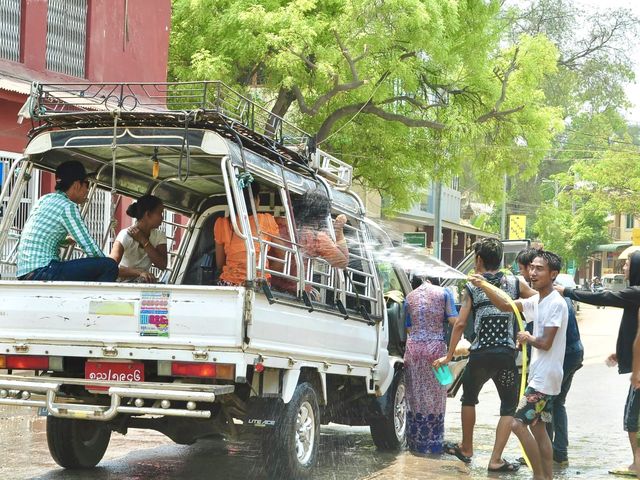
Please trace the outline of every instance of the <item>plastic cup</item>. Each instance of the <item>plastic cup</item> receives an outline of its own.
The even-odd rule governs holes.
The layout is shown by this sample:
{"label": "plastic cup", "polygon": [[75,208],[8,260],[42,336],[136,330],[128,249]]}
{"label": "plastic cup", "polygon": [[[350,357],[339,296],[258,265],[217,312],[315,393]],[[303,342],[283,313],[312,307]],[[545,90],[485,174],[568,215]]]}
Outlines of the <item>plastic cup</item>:
{"label": "plastic cup", "polygon": [[444,386],[449,385],[453,382],[453,375],[448,365],[444,365],[436,369],[432,367],[436,378],[439,383]]}

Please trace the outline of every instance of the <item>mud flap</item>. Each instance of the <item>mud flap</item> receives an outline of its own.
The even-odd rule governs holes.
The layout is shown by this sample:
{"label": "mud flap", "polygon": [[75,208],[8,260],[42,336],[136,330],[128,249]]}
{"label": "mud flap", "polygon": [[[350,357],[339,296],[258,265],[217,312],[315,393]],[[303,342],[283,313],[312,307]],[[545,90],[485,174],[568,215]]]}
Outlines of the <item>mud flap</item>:
{"label": "mud flap", "polygon": [[271,398],[251,397],[247,403],[247,412],[244,421],[245,426],[249,427],[266,428],[272,428],[276,427],[278,419],[282,417],[282,413],[284,410],[285,404],[281,398]]}

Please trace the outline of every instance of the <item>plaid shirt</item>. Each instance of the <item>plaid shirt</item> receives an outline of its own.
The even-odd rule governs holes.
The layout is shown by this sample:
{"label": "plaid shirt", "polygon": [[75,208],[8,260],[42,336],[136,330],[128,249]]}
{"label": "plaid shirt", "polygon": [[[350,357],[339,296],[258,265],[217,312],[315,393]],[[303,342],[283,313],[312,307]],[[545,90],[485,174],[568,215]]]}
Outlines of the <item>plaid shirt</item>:
{"label": "plaid shirt", "polygon": [[104,257],[104,254],[90,235],[87,227],[81,218],[78,206],[67,197],[65,193],[57,191],[42,197],[34,208],[24,227],[18,248],[17,265],[17,276],[20,277],[29,273],[36,269],[49,265],[52,260],[60,260],[60,250],[67,236],[71,235],[82,250],[90,257]]}

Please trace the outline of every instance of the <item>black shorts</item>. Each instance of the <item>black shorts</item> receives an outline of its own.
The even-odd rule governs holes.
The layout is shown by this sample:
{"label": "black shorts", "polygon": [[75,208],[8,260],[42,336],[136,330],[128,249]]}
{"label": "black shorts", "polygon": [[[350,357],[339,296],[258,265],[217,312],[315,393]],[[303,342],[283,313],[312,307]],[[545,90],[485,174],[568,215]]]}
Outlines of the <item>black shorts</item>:
{"label": "black shorts", "polygon": [[516,357],[516,351],[500,353],[496,352],[472,352],[464,372],[462,381],[463,387],[463,394],[461,400],[463,406],[473,406],[478,404],[478,396],[485,383],[490,379],[494,382],[501,401],[500,416],[513,416],[516,410],[518,402],[517,370],[515,361]]}
{"label": "black shorts", "polygon": [[624,431],[629,432],[638,432],[639,428],[638,424],[640,411],[640,389],[635,390],[632,385],[629,390],[625,405],[624,414]]}

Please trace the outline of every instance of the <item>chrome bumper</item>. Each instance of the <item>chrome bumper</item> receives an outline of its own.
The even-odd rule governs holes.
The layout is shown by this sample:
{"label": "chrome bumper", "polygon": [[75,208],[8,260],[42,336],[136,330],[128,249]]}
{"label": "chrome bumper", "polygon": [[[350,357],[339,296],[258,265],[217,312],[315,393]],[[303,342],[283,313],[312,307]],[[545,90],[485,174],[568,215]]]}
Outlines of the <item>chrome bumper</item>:
{"label": "chrome bumper", "polygon": [[[91,380],[42,377],[18,377],[10,375],[0,375],[0,405],[44,408],[53,417],[103,421],[112,420],[119,414],[170,416],[197,418],[211,418],[210,410],[197,409],[197,403],[213,403],[217,396],[234,393],[234,385],[193,385],[177,383],[142,383],[110,382]],[[100,386],[109,387],[104,393],[110,397],[110,406],[59,401],[58,394],[63,385]],[[187,402],[187,409],[171,408],[171,401],[180,401]],[[132,399],[134,405],[122,405],[122,399]],[[144,405],[146,400],[153,400],[153,405],[148,407]]]}

